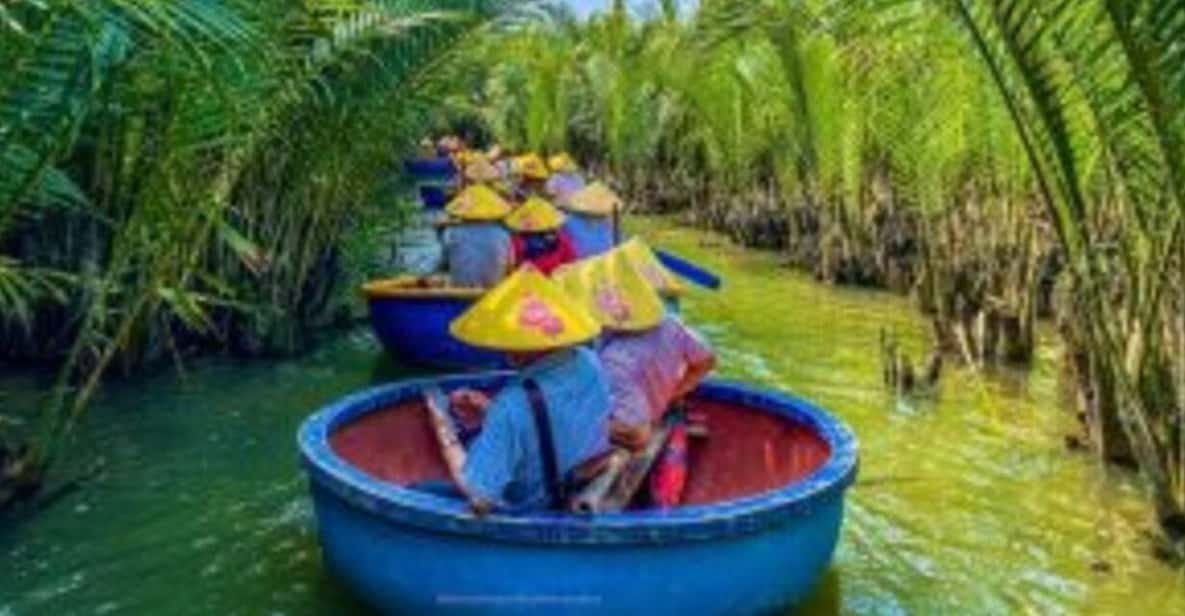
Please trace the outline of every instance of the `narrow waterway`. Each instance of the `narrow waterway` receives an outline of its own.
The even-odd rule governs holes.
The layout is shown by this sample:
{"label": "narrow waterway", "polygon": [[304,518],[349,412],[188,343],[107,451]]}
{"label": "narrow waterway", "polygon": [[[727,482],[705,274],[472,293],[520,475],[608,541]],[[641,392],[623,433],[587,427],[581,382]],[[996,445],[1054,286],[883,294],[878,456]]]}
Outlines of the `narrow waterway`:
{"label": "narrow waterway", "polygon": [[[655,221],[638,221],[637,226],[651,241],[714,267],[727,281],[723,294],[694,293],[685,303],[685,313],[718,347],[724,374],[794,391],[833,410],[854,428],[862,444],[861,480],[853,490],[838,554],[807,614],[1068,613],[1185,614],[1185,579],[1150,556],[1144,534],[1150,527],[1149,511],[1131,476],[1098,466],[1088,455],[1066,453],[1062,440],[1072,421],[1059,392],[1057,347],[1043,344],[1032,373],[980,375],[960,368],[948,370],[932,398],[897,401],[880,383],[879,328],[895,328],[916,359],[926,348],[926,325],[904,298],[879,293],[831,288],[779,267],[774,256],[736,248],[713,236]],[[0,518],[0,614],[344,614],[365,612],[322,568],[294,440],[298,423],[321,404],[352,390],[404,373],[388,361],[365,328],[334,336],[305,357],[279,362],[208,359],[191,363],[183,374],[169,371],[106,388],[69,455],[77,464],[102,456],[105,472],[37,516]],[[0,408],[33,405],[42,385],[29,377],[0,377]]]}

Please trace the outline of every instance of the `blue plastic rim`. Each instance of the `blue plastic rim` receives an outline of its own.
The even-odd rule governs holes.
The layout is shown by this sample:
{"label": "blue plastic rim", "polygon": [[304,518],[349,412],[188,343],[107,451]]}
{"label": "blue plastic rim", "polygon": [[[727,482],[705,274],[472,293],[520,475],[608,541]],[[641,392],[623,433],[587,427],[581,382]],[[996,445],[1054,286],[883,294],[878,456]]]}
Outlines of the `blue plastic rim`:
{"label": "blue plastic rim", "polygon": [[520,543],[556,545],[584,545],[661,544],[718,539],[757,532],[786,523],[788,519],[806,516],[841,497],[856,477],[859,447],[850,429],[819,407],[791,395],[724,380],[709,380],[696,391],[696,398],[718,401],[780,415],[815,430],[831,447],[830,457],[821,467],[802,480],[771,491],[723,503],[682,507],[668,511],[636,511],[587,517],[559,512],[547,512],[513,516],[494,514],[480,519],[472,515],[464,502],[412,490],[375,479],[338,456],[329,444],[329,436],[339,427],[369,413],[418,397],[424,386],[434,384],[448,390],[464,387],[492,388],[499,386],[510,373],[496,372],[464,376],[409,380],[372,388],[344,398],[316,412],[302,425],[298,437],[303,462],[314,484],[357,509],[391,523],[450,535],[478,537]]}

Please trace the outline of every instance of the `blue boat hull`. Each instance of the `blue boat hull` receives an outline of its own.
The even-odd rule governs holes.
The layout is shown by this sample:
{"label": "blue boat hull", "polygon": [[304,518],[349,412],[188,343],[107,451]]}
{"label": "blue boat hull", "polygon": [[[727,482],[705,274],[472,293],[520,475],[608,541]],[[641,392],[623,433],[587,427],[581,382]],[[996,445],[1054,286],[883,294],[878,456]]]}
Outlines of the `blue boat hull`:
{"label": "blue boat hull", "polygon": [[373,329],[388,352],[400,361],[418,365],[443,368],[472,369],[501,367],[504,362],[502,354],[474,347],[455,339],[449,331],[449,323],[472,305],[475,299],[446,297],[434,298],[413,297],[409,298],[373,298],[369,298],[369,314]]}
{"label": "blue boat hull", "polygon": [[833,557],[843,517],[844,493],[856,476],[856,444],[850,432],[826,413],[797,398],[717,380],[700,387],[696,398],[736,403],[787,416],[816,429],[832,448],[828,462],[805,479],[784,488],[725,503],[684,507],[666,512],[644,511],[584,517],[560,513],[474,518],[459,501],[412,491],[373,479],[336,456],[326,442],[333,429],[375,409],[415,397],[428,382],[446,387],[496,385],[502,374],[397,383],[358,394],[320,411],[302,427],[300,441],[311,489],[326,567],[369,604],[388,614],[459,614],[463,613],[538,614],[748,614],[767,613],[796,605],[809,596]]}
{"label": "blue boat hull", "polygon": [[582,546],[562,549],[545,545],[516,545],[497,541],[452,537],[392,523],[354,507],[327,490],[314,486],[312,492],[326,566],[366,602],[390,614],[472,614],[476,610],[510,614],[608,613],[613,614],[759,614],[792,606],[808,598],[833,556],[843,514],[843,499],[839,495],[820,505],[807,517],[787,520],[785,524],[759,533],[721,540],[682,543],[649,549],[627,546]]}
{"label": "blue boat hull", "polygon": [[435,158],[428,158],[407,160],[404,164],[406,172],[418,180],[426,181],[450,180],[456,172],[456,168],[451,158],[444,156]]}
{"label": "blue boat hull", "polygon": [[445,208],[448,202],[448,196],[446,188],[443,186],[431,184],[424,184],[419,187],[419,191],[422,204],[426,209],[433,210],[439,210]]}

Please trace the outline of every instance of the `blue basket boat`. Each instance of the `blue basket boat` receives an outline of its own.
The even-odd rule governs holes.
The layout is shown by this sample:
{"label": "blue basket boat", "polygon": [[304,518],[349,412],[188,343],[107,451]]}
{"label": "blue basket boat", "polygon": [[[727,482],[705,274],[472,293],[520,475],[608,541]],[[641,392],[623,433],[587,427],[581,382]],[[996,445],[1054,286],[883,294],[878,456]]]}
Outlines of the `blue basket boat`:
{"label": "blue basket boat", "polygon": [[473,288],[427,288],[420,278],[405,276],[369,282],[362,289],[367,299],[372,327],[387,351],[400,361],[424,366],[458,369],[495,368],[504,366],[502,354],[471,346],[454,338],[449,331],[449,324],[480,298],[485,290]]}
{"label": "blue basket boat", "polygon": [[448,190],[446,186],[434,184],[424,184],[419,186],[419,193],[422,204],[426,209],[435,210],[439,210],[445,208],[449,200]]}
{"label": "blue basket boat", "polygon": [[433,158],[410,159],[404,162],[405,171],[410,175],[421,181],[446,180],[451,179],[456,172],[456,168],[452,159],[446,155]]}
{"label": "blue basket boat", "polygon": [[475,518],[461,501],[405,488],[410,483],[447,476],[420,398],[424,386],[497,388],[507,374],[489,374],[398,382],[357,393],[323,408],[302,425],[298,442],[308,475],[325,566],[357,595],[384,613],[425,614],[481,613],[740,614],[767,613],[793,606],[808,597],[832,559],[842,522],[845,492],[857,473],[857,446],[851,431],[823,410],[794,397],[733,382],[711,381],[700,387],[691,399],[692,410],[705,416],[710,435],[690,447],[685,505],[668,511],[638,510],[589,516],[556,512]]}
{"label": "blue basket boat", "polygon": [[[485,290],[473,288],[437,288],[425,286],[423,279],[410,276],[402,276],[369,282],[361,289],[367,300],[372,328],[386,350],[396,359],[404,363],[437,368],[470,370],[506,367],[503,354],[468,345],[454,338],[449,331],[449,324],[480,298]],[[677,314],[680,309],[680,292],[663,293],[663,299],[668,311]]]}

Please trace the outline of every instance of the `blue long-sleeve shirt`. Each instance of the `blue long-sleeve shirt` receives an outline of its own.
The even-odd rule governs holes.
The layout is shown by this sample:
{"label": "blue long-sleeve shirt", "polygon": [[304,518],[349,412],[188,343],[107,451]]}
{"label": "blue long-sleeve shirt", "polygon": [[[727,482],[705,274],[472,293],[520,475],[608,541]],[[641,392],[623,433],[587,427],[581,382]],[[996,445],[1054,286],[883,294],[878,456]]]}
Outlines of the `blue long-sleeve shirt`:
{"label": "blue long-sleeve shirt", "polygon": [[573,245],[578,259],[594,256],[611,250],[614,245],[612,218],[605,216],[592,216],[576,213],[567,213],[563,228],[566,230]]}
{"label": "blue long-sleeve shirt", "polygon": [[513,257],[511,236],[508,230],[499,222],[468,222],[449,227],[444,231],[443,242],[450,280],[455,286],[472,287],[494,287],[511,271]]}
{"label": "blue long-sleeve shirt", "polygon": [[575,466],[608,450],[608,423],[610,411],[609,385],[597,355],[584,347],[554,352],[530,365],[508,383],[495,397],[487,410],[481,433],[472,441],[462,473],[462,481],[471,492],[493,503],[497,509],[516,511],[548,508],[549,500],[538,434],[523,381],[532,378],[538,385],[547,407],[559,473],[565,477]]}

